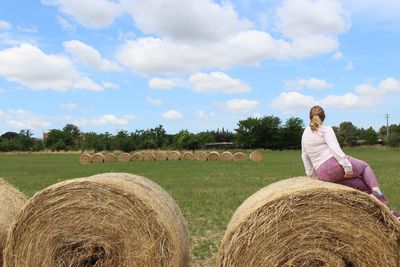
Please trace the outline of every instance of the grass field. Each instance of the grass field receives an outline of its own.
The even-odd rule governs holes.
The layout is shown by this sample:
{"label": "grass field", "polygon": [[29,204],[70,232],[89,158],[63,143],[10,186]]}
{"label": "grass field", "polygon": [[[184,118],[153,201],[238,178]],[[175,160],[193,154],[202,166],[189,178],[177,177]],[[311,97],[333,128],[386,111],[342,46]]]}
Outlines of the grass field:
{"label": "grass field", "polygon": [[[262,162],[254,162],[247,160],[243,162],[215,162],[181,161],[135,162],[121,162],[85,165],[79,164],[79,154],[0,154],[0,176],[18,188],[29,196],[49,185],[68,179],[87,176],[107,172],[126,172],[144,176],[156,182],[168,192],[176,200],[188,223],[190,234],[192,266],[213,266],[216,252],[227,225],[233,213],[244,200],[261,188],[276,181],[291,177],[302,176],[304,172],[299,151],[266,151]],[[346,154],[365,160],[372,166],[392,207],[400,209],[400,150],[395,150],[370,147],[345,149]]]}

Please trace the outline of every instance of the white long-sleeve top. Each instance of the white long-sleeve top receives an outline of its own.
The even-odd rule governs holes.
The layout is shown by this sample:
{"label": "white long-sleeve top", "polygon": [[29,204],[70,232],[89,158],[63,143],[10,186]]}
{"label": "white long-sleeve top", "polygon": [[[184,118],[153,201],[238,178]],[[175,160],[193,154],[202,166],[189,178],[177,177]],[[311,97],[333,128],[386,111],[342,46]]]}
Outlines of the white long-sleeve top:
{"label": "white long-sleeve top", "polygon": [[346,157],[345,159],[345,154],[340,147],[335,134],[332,128],[333,127],[321,125],[318,130],[313,132],[309,126],[303,131],[301,146],[302,144],[302,158],[307,176],[314,176],[318,167],[327,160],[333,157],[337,160],[339,164],[343,166],[345,172],[352,171],[352,165]]}

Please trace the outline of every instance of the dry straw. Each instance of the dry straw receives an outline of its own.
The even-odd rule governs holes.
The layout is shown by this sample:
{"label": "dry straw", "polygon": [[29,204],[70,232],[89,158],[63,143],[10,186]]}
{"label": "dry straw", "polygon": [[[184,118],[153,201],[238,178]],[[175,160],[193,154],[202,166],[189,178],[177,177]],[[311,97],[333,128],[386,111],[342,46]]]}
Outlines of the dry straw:
{"label": "dry straw", "polygon": [[216,151],[213,151],[209,153],[208,156],[208,160],[211,161],[216,161],[220,160],[220,153]]}
{"label": "dry straw", "polygon": [[226,151],[222,153],[220,157],[220,160],[223,161],[233,161],[233,157],[234,158],[232,153],[230,151]]}
{"label": "dry straw", "polygon": [[255,161],[261,161],[263,158],[262,153],[259,151],[253,151],[252,153],[251,151],[250,157],[249,155],[250,160]]}
{"label": "dry straw", "polygon": [[90,164],[92,161],[92,156],[90,154],[84,153],[86,154],[81,154],[80,157],[80,163],[85,164]]}
{"label": "dry straw", "polygon": [[101,153],[95,153],[92,157],[92,163],[103,163],[104,161],[104,155]]}
{"label": "dry straw", "polygon": [[158,161],[163,161],[168,160],[168,156],[166,152],[162,151],[157,151],[155,154],[155,159]]}
{"label": "dry straw", "polygon": [[246,156],[245,153],[241,152],[236,152],[233,156],[233,160],[236,161],[242,161],[246,160]]}
{"label": "dry straw", "polygon": [[132,161],[142,161],[143,159],[143,154],[140,152],[136,152],[132,153],[131,157]]}
{"label": "dry straw", "polygon": [[195,160],[202,161],[206,161],[208,157],[207,153],[203,151],[196,151],[194,155],[195,156]]}
{"label": "dry straw", "polygon": [[115,162],[116,160],[116,155],[113,153],[106,153],[104,156],[104,162]]}
{"label": "dry straw", "polygon": [[8,231],[13,222],[16,215],[26,202],[27,200],[25,196],[20,192],[5,181],[0,178],[0,266],[2,266],[2,254],[6,241]]}
{"label": "dry straw", "polygon": [[196,159],[194,157],[194,153],[190,151],[185,151],[187,152],[184,152],[181,158],[183,160],[192,160]]}
{"label": "dry straw", "polygon": [[168,158],[169,160],[173,160],[175,161],[180,160],[181,156],[180,152],[178,151],[170,151],[168,154]]}
{"label": "dry straw", "polygon": [[348,187],[332,183],[323,182],[304,177],[297,177],[272,184],[260,190],[246,200],[235,212],[230,222],[218,252],[217,261],[217,266],[342,266],[400,266],[400,224],[387,207],[369,195]]}
{"label": "dry straw", "polygon": [[175,201],[159,186],[146,178],[130,174],[120,173],[107,173],[85,178],[80,178],[62,182],[49,187],[37,193],[28,202],[17,216],[16,221],[10,230],[4,254],[5,263],[7,267],[19,267],[23,266],[36,267],[50,266],[65,267],[87,267],[91,266],[102,267],[117,266],[121,267],[142,266],[188,266],[188,237],[186,223]]}
{"label": "dry straw", "polygon": [[155,159],[155,154],[153,152],[149,151],[145,151],[141,154],[143,154],[143,160],[146,161],[154,161]]}
{"label": "dry straw", "polygon": [[131,154],[124,152],[125,153],[121,153],[119,156],[119,161],[123,162],[127,162],[131,161]]}

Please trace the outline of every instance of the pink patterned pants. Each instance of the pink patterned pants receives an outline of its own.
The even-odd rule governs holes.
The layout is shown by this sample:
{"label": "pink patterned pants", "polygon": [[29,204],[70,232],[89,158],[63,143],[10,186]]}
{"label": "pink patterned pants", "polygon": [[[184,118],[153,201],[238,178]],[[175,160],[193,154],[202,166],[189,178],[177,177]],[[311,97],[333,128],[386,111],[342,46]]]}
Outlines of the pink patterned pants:
{"label": "pink patterned pants", "polygon": [[345,173],[343,168],[334,157],[329,159],[320,165],[316,171],[317,176],[319,180],[323,181],[336,183],[341,184],[352,187],[367,193],[371,193],[371,188],[379,186],[375,175],[373,171],[369,165],[365,162],[355,158],[348,156],[345,157],[351,162],[353,173],[353,178],[344,178]]}

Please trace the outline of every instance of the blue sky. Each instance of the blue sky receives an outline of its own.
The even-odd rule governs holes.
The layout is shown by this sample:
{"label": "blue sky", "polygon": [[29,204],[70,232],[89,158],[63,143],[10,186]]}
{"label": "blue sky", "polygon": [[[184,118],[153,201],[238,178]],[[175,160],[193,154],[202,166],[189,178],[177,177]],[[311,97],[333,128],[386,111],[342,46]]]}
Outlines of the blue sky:
{"label": "blue sky", "polygon": [[284,121],[290,117],[301,117],[307,124],[309,108],[315,104],[323,105],[327,114],[326,125],[338,125],[344,121],[350,121],[358,127],[373,127],[377,130],[386,123],[385,114],[389,114],[391,123],[400,124],[400,2],[396,0],[242,0],[222,1],[200,0],[55,0],[28,1],[0,0],[0,133],[30,128],[36,136],[41,136],[42,132],[54,128],[59,129],[69,122],[78,125],[82,131],[115,132],[120,129],[129,130],[154,128],[161,123],[170,134],[183,129],[195,132],[220,128],[235,129],[239,120],[254,116],[275,115]]}

